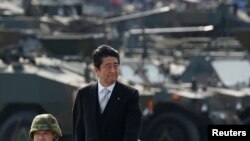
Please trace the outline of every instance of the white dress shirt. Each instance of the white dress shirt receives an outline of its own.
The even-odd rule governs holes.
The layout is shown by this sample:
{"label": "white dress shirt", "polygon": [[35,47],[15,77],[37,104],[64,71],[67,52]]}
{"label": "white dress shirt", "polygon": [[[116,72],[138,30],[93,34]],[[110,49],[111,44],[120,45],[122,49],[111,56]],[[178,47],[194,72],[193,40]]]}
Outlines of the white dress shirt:
{"label": "white dress shirt", "polygon": [[[107,88],[109,91],[108,95],[108,99],[107,102],[111,96],[113,89],[115,85],[115,83],[111,85],[108,87],[103,87],[100,83],[99,81],[98,84],[98,95],[99,103],[101,99],[104,99],[102,98],[106,95],[103,91],[104,88]],[[104,110],[106,108],[102,109],[101,107],[101,110]],[[100,107],[102,104],[100,103]],[[105,105],[106,107],[106,104]]]}

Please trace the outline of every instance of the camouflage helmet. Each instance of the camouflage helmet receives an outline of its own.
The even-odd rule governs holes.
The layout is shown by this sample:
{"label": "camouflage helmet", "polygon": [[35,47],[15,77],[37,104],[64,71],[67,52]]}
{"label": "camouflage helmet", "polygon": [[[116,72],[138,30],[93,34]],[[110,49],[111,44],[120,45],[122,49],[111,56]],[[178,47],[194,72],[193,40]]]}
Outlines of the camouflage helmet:
{"label": "camouflage helmet", "polygon": [[33,119],[31,127],[29,134],[30,137],[33,138],[34,132],[43,130],[52,131],[52,132],[57,134],[58,137],[61,137],[62,136],[62,132],[56,119],[53,115],[49,114],[41,114],[39,115],[38,115]]}

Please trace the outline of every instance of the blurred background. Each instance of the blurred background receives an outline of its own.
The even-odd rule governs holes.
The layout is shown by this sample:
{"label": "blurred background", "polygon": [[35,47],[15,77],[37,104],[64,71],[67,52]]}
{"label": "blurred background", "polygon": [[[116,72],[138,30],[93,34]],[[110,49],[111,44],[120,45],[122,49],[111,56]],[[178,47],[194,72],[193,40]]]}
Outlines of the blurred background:
{"label": "blurred background", "polygon": [[139,89],[140,95],[140,102],[143,113],[142,129],[139,136],[142,141],[207,141],[207,125],[211,124],[236,125],[250,124],[250,0],[245,0],[0,0],[0,141],[30,141],[28,134],[32,120],[35,115],[43,113],[52,113],[58,120],[63,132],[63,137],[60,141],[72,141],[72,107],[77,89],[97,79],[91,70],[90,54],[98,45],[107,44],[117,49],[121,54],[120,74],[119,81]]}

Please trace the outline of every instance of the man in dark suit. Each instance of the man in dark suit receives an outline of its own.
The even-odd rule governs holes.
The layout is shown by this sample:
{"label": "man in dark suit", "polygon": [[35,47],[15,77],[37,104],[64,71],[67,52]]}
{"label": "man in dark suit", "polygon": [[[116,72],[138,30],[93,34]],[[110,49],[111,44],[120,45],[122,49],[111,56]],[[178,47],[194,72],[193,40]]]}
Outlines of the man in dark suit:
{"label": "man in dark suit", "polygon": [[92,54],[92,59],[94,67],[93,70],[98,77],[98,81],[94,83],[88,85],[83,88],[79,89],[78,93],[77,93],[73,109],[73,141],[137,141],[141,124],[141,112],[139,104],[139,94],[137,90],[131,87],[125,85],[117,81],[119,74],[119,70],[120,58],[119,54],[116,50],[111,47],[106,45],[102,45],[97,48]]}

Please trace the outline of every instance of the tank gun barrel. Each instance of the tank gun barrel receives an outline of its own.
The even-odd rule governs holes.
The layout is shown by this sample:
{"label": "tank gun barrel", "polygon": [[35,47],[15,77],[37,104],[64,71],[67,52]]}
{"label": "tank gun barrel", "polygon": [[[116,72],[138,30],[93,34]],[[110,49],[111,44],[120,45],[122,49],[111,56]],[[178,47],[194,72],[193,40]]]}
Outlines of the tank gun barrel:
{"label": "tank gun barrel", "polygon": [[153,28],[137,29],[132,29],[128,31],[131,34],[151,34],[168,33],[187,32],[206,32],[211,31],[215,28],[211,25],[206,25],[208,26],[202,26],[186,27],[178,27],[162,28]]}
{"label": "tank gun barrel", "polygon": [[133,19],[140,18],[153,15],[167,12],[171,10],[172,9],[168,6],[166,6],[161,8],[146,11],[135,13],[127,15],[120,16],[106,19],[105,22],[105,24],[109,24],[118,22],[125,21]]}

